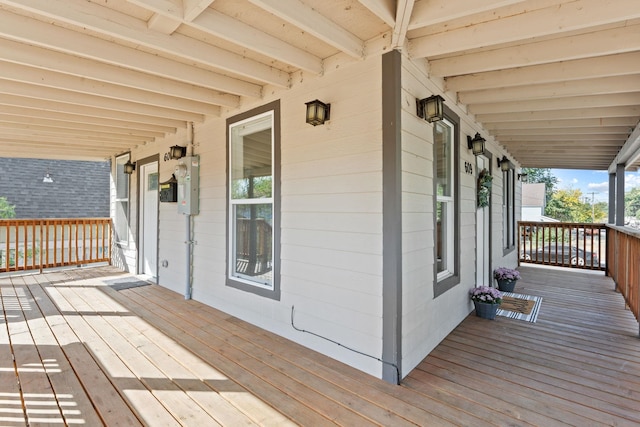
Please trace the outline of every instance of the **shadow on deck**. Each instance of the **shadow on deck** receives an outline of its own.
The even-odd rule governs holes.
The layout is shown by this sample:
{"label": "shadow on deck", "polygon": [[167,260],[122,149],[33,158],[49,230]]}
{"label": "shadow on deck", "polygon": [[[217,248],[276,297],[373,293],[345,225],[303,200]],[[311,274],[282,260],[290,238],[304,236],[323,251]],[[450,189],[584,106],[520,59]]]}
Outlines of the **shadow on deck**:
{"label": "shadow on deck", "polygon": [[488,426],[493,425],[639,425],[640,417],[640,342],[637,323],[608,279],[601,274],[523,266],[516,292],[544,297],[537,324],[504,318],[491,321],[469,316],[398,386],[393,386],[195,301],[184,301],[181,296],[158,286],[107,286],[136,279],[110,268],[88,269],[0,279],[4,315],[0,335],[0,425],[72,424],[101,425],[336,425],[430,425]]}

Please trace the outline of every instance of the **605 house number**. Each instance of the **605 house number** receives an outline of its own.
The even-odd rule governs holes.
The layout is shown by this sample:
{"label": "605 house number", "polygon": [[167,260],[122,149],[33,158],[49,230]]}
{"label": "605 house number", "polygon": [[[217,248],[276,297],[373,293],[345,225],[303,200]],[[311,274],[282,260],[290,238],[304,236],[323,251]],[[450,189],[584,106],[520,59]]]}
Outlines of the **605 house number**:
{"label": "605 house number", "polygon": [[468,174],[473,174],[473,165],[469,162],[465,162],[464,165],[465,173]]}

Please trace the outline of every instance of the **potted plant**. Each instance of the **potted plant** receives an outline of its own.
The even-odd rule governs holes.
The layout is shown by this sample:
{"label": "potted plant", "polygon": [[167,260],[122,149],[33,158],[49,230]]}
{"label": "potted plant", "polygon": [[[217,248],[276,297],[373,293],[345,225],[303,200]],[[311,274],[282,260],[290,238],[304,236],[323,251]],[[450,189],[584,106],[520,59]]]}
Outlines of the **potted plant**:
{"label": "potted plant", "polygon": [[495,319],[498,308],[502,301],[502,293],[496,288],[484,286],[478,286],[470,290],[470,297],[474,304],[477,317],[489,319]]}
{"label": "potted plant", "polygon": [[497,280],[499,289],[504,292],[513,292],[517,281],[521,278],[520,274],[517,270],[504,267],[500,267],[494,270],[494,278]]}

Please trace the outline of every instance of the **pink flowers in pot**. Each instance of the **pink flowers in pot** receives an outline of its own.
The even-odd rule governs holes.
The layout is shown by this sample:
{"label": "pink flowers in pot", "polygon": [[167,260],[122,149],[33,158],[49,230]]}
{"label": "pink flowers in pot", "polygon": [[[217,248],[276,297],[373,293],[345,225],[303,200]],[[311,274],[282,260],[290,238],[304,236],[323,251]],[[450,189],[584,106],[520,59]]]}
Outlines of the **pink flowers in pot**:
{"label": "pink flowers in pot", "polygon": [[494,272],[494,278],[498,280],[505,280],[509,281],[513,280],[517,280],[521,278],[519,271],[512,269],[504,267],[500,267],[496,269],[495,268]]}
{"label": "pink flowers in pot", "polygon": [[500,304],[502,301],[502,293],[498,289],[490,287],[484,286],[480,286],[471,289],[469,293],[471,300],[478,302],[493,304]]}

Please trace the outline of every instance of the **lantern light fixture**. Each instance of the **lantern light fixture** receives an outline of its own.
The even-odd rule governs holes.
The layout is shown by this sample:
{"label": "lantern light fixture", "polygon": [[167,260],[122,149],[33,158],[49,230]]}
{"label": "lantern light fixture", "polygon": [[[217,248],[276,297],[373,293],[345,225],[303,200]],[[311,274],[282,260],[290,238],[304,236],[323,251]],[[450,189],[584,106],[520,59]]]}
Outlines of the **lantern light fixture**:
{"label": "lantern light fixture", "polygon": [[428,122],[432,123],[433,122],[442,120],[444,117],[444,99],[439,95],[433,95],[429,97],[422,99],[416,99],[416,109],[417,116],[424,119]]}
{"label": "lantern light fixture", "polygon": [[171,147],[170,148],[169,155],[170,159],[180,159],[186,155],[187,147],[176,145]]}
{"label": "lantern light fixture", "polygon": [[128,160],[127,161],[123,166],[123,172],[128,175],[130,175],[134,172],[136,168],[136,164],[131,162],[132,161]]}
{"label": "lantern light fixture", "polygon": [[473,140],[468,134],[467,136],[468,148],[472,150],[473,154],[477,156],[483,154],[484,154],[486,140],[477,132],[473,138]]}
{"label": "lantern light fixture", "polygon": [[511,164],[507,157],[503,155],[502,159],[498,158],[497,160],[498,166],[501,170],[502,172],[506,172],[510,170],[511,168]]}
{"label": "lantern light fixture", "polygon": [[306,123],[310,124],[314,126],[320,125],[324,124],[327,120],[330,120],[330,105],[332,104],[325,103],[317,99],[306,103]]}
{"label": "lantern light fixture", "polygon": [[526,173],[521,173],[519,174],[518,175],[518,180],[526,180],[528,176],[528,174]]}
{"label": "lantern light fixture", "polygon": [[43,178],[43,183],[54,183],[54,181],[52,177],[48,171]]}

